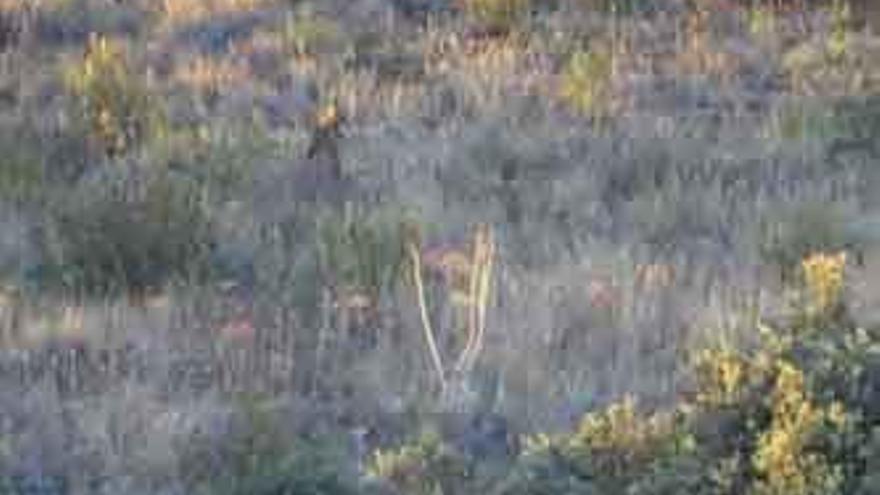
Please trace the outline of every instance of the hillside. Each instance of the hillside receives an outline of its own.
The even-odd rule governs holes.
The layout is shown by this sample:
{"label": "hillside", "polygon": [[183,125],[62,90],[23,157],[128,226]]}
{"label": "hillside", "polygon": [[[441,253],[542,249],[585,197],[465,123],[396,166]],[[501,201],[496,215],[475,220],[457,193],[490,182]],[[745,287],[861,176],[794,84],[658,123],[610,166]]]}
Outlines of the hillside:
{"label": "hillside", "polygon": [[873,495],[880,491],[880,7],[863,0],[0,0],[0,494],[298,494]]}

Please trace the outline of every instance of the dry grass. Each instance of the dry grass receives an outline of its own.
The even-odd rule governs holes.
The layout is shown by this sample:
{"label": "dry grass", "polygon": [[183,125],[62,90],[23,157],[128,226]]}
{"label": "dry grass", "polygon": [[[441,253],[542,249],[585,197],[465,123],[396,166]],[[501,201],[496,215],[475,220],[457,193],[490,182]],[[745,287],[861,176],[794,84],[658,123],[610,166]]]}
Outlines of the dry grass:
{"label": "dry grass", "polygon": [[268,0],[162,0],[154,3],[152,8],[162,16],[162,21],[170,25],[191,23],[207,19],[211,17],[252,11],[269,4]]}
{"label": "dry grass", "polygon": [[[468,1],[464,12],[439,10],[423,22],[393,1],[312,2],[301,9],[280,1],[166,1],[146,4],[159,21],[115,36],[125,48],[125,73],[168,112],[167,130],[109,154],[90,153],[72,112],[104,104],[93,91],[64,93],[58,68],[70,60],[82,61],[84,38],[46,10],[30,43],[12,46],[2,56],[0,129],[13,131],[15,150],[0,162],[0,207],[14,219],[0,224],[0,237],[26,239],[28,243],[0,244],[2,363],[30,354],[39,363],[58,350],[82,358],[83,383],[58,380],[57,362],[23,383],[0,376],[0,421],[14,415],[17,433],[0,442],[0,472],[80,474],[76,482],[106,474],[126,493],[182,493],[192,488],[187,462],[211,471],[235,457],[222,448],[239,400],[241,392],[264,393],[300,431],[379,428],[395,441],[429,412],[454,406],[501,413],[526,431],[571,427],[571,418],[630,395],[649,405],[670,403],[694,380],[685,361],[695,349],[720,341],[732,348],[753,342],[756,321],[785,311],[784,275],[811,253],[846,251],[846,277],[866,278],[855,251],[876,252],[876,241],[857,243],[839,225],[876,214],[877,179],[868,142],[876,133],[870,93],[876,89],[876,38],[867,31],[847,30],[832,47],[822,42],[845,24],[826,8],[805,12],[730,10],[614,15],[571,1],[523,14],[524,2]],[[312,201],[302,182],[312,137],[321,132],[314,112],[330,101],[344,118],[333,125],[334,162],[352,190],[349,204]],[[817,256],[802,266],[817,308],[871,298],[840,282],[842,263]],[[113,135],[133,132],[140,110],[122,100],[131,88],[120,75],[109,91],[122,97]],[[102,349],[140,364],[144,376],[91,369]],[[87,1],[80,13],[89,26],[114,26],[113,10]],[[418,225],[424,250],[399,239],[401,225]],[[455,402],[437,393],[439,381],[469,399]],[[829,148],[851,139],[858,142],[829,161]],[[859,116],[844,115],[841,94],[861,111]],[[452,369],[466,376],[466,387],[453,384]],[[737,376],[721,378],[731,397]],[[809,204],[840,216],[812,215]],[[613,409],[625,421],[635,420],[627,409]],[[26,165],[40,174],[19,174]]]}
{"label": "dry grass", "polygon": [[204,57],[198,57],[188,63],[176,68],[170,80],[180,84],[192,91],[199,93],[217,93],[230,90],[245,83],[251,76],[248,67],[236,62],[227,60],[216,60]]}

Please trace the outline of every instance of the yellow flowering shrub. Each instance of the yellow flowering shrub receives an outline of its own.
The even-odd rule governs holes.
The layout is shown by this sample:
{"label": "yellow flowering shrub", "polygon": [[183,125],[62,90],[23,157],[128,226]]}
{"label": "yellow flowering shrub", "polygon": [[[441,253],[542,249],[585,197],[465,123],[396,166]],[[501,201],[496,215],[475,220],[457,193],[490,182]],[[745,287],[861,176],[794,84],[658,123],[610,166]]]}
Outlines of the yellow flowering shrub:
{"label": "yellow flowering shrub", "polygon": [[366,469],[367,476],[386,481],[399,491],[394,493],[405,493],[409,495],[429,495],[454,493],[468,477],[468,467],[466,462],[435,433],[426,433],[414,443],[393,450],[375,452]]}
{"label": "yellow flowering shrub", "polygon": [[589,464],[589,470],[597,472],[614,479],[627,479],[631,474],[651,461],[663,452],[666,447],[680,440],[677,436],[678,423],[675,413],[657,413],[649,415],[642,414],[637,410],[635,401],[629,396],[621,401],[613,404],[604,410],[586,414],[581,420],[575,432],[567,441],[564,449],[576,462]]}
{"label": "yellow flowering shrub", "polygon": [[801,267],[803,273],[807,313],[811,315],[826,315],[837,307],[840,301],[844,280],[844,272],[846,264],[846,252],[840,252],[835,254],[817,253],[809,256],[802,260]]}
{"label": "yellow flowering shrub", "polygon": [[827,411],[812,403],[805,388],[803,372],[790,363],[780,362],[772,397],[772,422],[770,427],[759,436],[756,450],[752,458],[754,466],[759,475],[754,487],[755,495],[815,495],[831,493],[839,481],[834,468],[828,464],[822,454],[809,451],[809,443],[821,424],[831,412],[838,417],[840,412]]}

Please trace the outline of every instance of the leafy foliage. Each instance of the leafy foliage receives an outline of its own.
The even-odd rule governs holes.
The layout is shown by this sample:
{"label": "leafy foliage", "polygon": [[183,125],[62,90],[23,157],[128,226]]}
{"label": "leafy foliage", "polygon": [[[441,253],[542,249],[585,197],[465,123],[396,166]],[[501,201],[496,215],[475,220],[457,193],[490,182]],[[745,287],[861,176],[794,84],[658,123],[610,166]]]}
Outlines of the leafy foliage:
{"label": "leafy foliage", "polygon": [[611,54],[596,49],[589,51],[578,51],[572,54],[569,59],[562,76],[560,91],[560,96],[577,111],[594,116],[602,116],[607,110],[612,63]]}
{"label": "leafy foliage", "polygon": [[528,12],[531,0],[462,0],[464,10],[473,22],[489,32],[496,33],[505,33],[511,31],[516,25]]}
{"label": "leafy foliage", "polygon": [[84,58],[66,70],[66,83],[77,102],[74,115],[86,129],[89,136],[108,156],[116,156],[129,151],[162,131],[164,117],[156,99],[151,96],[145,81],[138,77],[131,68],[120,45],[103,36],[90,37]]}
{"label": "leafy foliage", "polygon": [[384,291],[392,289],[399,280],[404,261],[403,242],[401,227],[401,217],[396,213],[379,211],[367,214],[349,208],[342,211],[329,211],[319,216],[317,224],[318,234],[318,256],[327,278],[326,282],[341,293],[360,294],[373,301]]}
{"label": "leafy foliage", "polygon": [[50,206],[51,219],[44,229],[45,244],[44,282],[58,282],[67,287],[105,293],[122,290],[139,290],[159,286],[173,278],[189,279],[207,274],[207,257],[212,250],[211,221],[203,208],[198,187],[165,172],[142,172],[122,170],[121,175],[113,174],[104,180],[82,183]]}
{"label": "leafy foliage", "polygon": [[425,495],[461,493],[468,488],[471,468],[463,457],[433,433],[423,434],[413,445],[405,445],[396,450],[375,452],[367,471],[370,476],[386,480],[396,489],[396,493],[412,495]]}
{"label": "leafy foliage", "polygon": [[[641,414],[630,398],[583,417],[577,429],[569,434],[531,436],[503,493],[620,493],[661,494],[672,493],[777,495],[792,494],[866,493],[877,483],[870,467],[876,452],[877,399],[869,389],[877,388],[880,335],[854,326],[839,309],[833,311],[825,304],[824,318],[818,318],[815,297],[807,297],[782,331],[761,326],[761,345],[750,351],[736,351],[730,348],[706,349],[695,360],[696,382],[692,399],[681,402],[669,413]],[[839,288],[841,258],[816,256],[804,259],[807,272],[827,260],[830,265],[820,278]],[[809,294],[830,286],[813,279]]]}
{"label": "leafy foliage", "polygon": [[[282,418],[268,407],[272,404],[257,394],[246,394],[240,398],[240,425],[222,443],[219,451],[207,452],[204,445],[190,450],[188,461],[194,463],[190,467],[195,470],[204,457],[214,457],[219,464],[200,471],[203,476],[192,483],[199,488],[198,492],[217,495],[342,495],[358,493],[352,480],[346,476],[342,468],[346,462],[344,450],[336,438],[310,438],[297,437],[291,440],[284,430]],[[220,471],[219,476],[211,471],[216,469]]]}

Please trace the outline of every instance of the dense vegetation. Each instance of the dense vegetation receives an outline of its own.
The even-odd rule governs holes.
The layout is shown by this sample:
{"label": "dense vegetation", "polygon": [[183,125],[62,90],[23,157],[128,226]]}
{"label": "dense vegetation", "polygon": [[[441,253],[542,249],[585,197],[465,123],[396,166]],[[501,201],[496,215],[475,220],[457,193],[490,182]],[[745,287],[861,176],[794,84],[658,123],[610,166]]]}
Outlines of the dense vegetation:
{"label": "dense vegetation", "polygon": [[840,0],[0,0],[0,493],[257,494],[555,494],[872,495],[880,492],[880,210],[880,146],[880,6]]}

